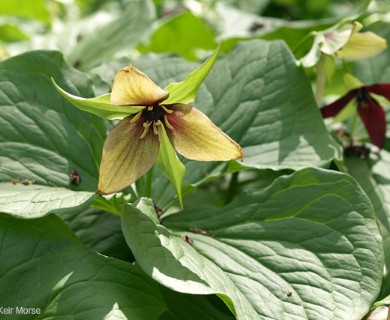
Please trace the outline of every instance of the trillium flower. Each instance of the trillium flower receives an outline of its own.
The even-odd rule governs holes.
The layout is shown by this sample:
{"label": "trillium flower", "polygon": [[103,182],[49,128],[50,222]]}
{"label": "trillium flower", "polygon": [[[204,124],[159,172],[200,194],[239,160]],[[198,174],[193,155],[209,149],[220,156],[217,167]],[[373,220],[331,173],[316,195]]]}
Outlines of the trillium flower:
{"label": "trillium flower", "polygon": [[[142,106],[142,109],[135,114],[127,116],[117,124],[109,134],[104,144],[102,161],[100,166],[99,187],[98,193],[106,194],[118,191],[131,184],[150,169],[158,155],[161,143],[171,143],[178,153],[191,160],[204,161],[226,161],[242,157],[242,152],[240,146],[215,126],[207,116],[194,107],[180,102],[167,104],[163,102],[169,98],[169,92],[162,90],[146,75],[131,65],[120,70],[115,77],[111,95],[111,102],[116,105],[127,106]],[[168,134],[169,141],[163,139],[164,131]]]}
{"label": "trillium flower", "polygon": [[373,144],[380,148],[384,147],[386,131],[386,122],[385,113],[382,107],[378,102],[371,94],[371,93],[383,96],[389,100],[390,100],[390,83],[382,83],[368,86],[364,86],[350,91],[346,94],[334,102],[322,108],[321,113],[324,118],[333,117],[337,115],[348,103],[354,99],[356,103],[357,111],[364,125]]}
{"label": "trillium flower", "polygon": [[372,32],[359,32],[363,26],[358,22],[338,24],[327,29],[313,33],[315,38],[311,49],[300,61],[305,68],[312,67],[317,64],[320,59],[321,55],[331,56],[346,61],[353,61],[363,59],[376,55],[385,49],[387,46],[386,40]]}
{"label": "trillium flower", "polygon": [[98,184],[98,194],[108,194],[120,191],[134,182],[151,168],[155,161],[173,184],[176,190],[181,206],[181,185],[184,175],[185,168],[176,155],[175,150],[180,154],[191,160],[204,161],[226,161],[244,157],[241,147],[220,129],[204,114],[196,108],[188,104],[194,100],[197,91],[214,64],[219,50],[219,46],[211,57],[200,67],[191,73],[183,82],[169,84],[164,90],[159,87],[145,74],[132,65],[120,69],[115,77],[111,94],[89,99],[75,96],[63,90],[53,81],[56,88],[63,96],[80,109],[108,119],[121,119],[108,135],[104,144]]}

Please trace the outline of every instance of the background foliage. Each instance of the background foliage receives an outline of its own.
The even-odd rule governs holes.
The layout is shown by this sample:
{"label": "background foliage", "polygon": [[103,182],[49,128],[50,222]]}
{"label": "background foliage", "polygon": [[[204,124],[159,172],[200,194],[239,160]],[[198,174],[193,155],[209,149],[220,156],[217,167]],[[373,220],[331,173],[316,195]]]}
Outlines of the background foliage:
{"label": "background foliage", "polygon": [[[315,68],[305,69],[296,61],[310,50],[313,40],[306,35],[345,20],[362,22],[365,27],[390,41],[388,5],[385,1],[213,0],[127,0],[23,1],[1,0],[0,10],[0,307],[22,307],[40,308],[40,314],[2,315],[4,319],[317,319],[361,319],[375,306],[388,303],[390,292],[390,223],[389,128],[384,149],[380,150],[371,145],[362,123],[357,123],[356,138],[372,150],[368,157],[346,156],[332,123],[324,122],[318,108],[349,91],[344,75],[350,73],[366,85],[390,81],[390,58],[388,48],[375,57],[353,62],[335,62],[333,78],[327,80],[322,101],[316,101],[313,91],[318,74]],[[107,133],[116,123],[79,110],[57,92],[51,78],[63,89],[75,95],[90,98],[110,92],[114,75],[118,69],[130,63],[135,65],[161,87],[183,80],[207,58],[222,40],[222,50],[213,69],[201,86],[193,105],[210,117],[214,123],[243,147],[244,161],[202,163],[182,159],[187,171],[182,188],[184,209],[180,209],[173,186],[158,168],[122,192],[105,197],[95,195],[102,149]],[[388,116],[388,100],[381,101]],[[346,119],[343,124],[348,128],[352,120]]]}

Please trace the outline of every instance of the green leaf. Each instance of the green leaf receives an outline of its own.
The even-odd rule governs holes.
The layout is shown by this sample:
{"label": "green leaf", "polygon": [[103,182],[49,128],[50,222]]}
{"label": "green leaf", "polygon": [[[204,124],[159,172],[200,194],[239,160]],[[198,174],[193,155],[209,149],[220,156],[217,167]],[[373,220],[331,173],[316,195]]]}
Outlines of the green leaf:
{"label": "green leaf", "polygon": [[[131,249],[138,263],[143,270],[157,281],[172,290],[184,293],[199,294],[212,294],[217,293],[224,301],[232,312],[236,306],[233,306],[229,297],[225,296],[227,291],[236,297],[235,293],[229,291],[231,283],[228,277],[221,272],[211,263],[207,261],[203,261],[195,250],[180,237],[174,236],[163,226],[159,224],[154,207],[153,203],[150,199],[142,198],[137,206],[124,205],[122,213],[122,228],[126,241]],[[213,276],[209,279],[205,280],[204,278],[209,278],[208,270],[213,271]],[[251,306],[244,301],[243,306],[248,308]],[[243,297],[238,293],[237,300]],[[197,270],[196,272],[192,271],[190,267]],[[254,314],[249,308],[249,314]],[[202,271],[206,271],[205,275]],[[182,256],[184,252],[186,255]]]}
{"label": "green leaf", "polygon": [[57,85],[54,79],[52,79],[53,84],[57,90],[62,96],[68,100],[75,106],[79,109],[110,120],[115,119],[121,119],[131,114],[135,114],[145,108],[144,107],[130,106],[121,106],[115,105],[110,102],[110,93],[99,97],[87,99],[85,98],[75,96],[65,91]]}
{"label": "green leaf", "polygon": [[88,192],[80,192],[69,190],[62,188],[57,188],[34,185],[26,185],[20,184],[14,185],[10,183],[0,184],[0,212],[4,212],[20,218],[28,218],[28,219],[41,217],[52,212],[67,211],[71,208],[88,205],[94,198],[94,193]]}
{"label": "green leaf", "polygon": [[[38,219],[29,220],[15,219],[5,214],[0,214],[0,243],[2,258],[0,265],[0,299],[3,306],[14,308],[11,317],[1,317],[7,319],[59,319],[63,318],[82,319],[114,319],[114,314],[121,315],[121,319],[156,319],[168,309],[159,291],[159,286],[136,266],[98,254],[85,248],[59,218],[53,215]],[[39,308],[41,312],[40,316],[34,315],[16,315],[16,307],[26,307]]]}
{"label": "green leaf", "polygon": [[169,92],[169,98],[163,102],[165,104],[180,103],[186,104],[192,102],[195,98],[200,86],[213,67],[218,55],[221,45],[220,43],[211,56],[198,68],[189,74],[185,80],[181,82],[177,83],[172,83],[166,86],[164,90]]}
{"label": "green leaf", "polygon": [[185,173],[185,167],[182,163],[178,158],[174,149],[170,142],[164,127],[162,125],[162,140],[160,144],[160,148],[156,163],[160,169],[167,177],[173,185],[176,191],[177,196],[179,201],[180,207],[183,208],[182,195],[182,183]]}
{"label": "green leaf", "polygon": [[[0,174],[0,182],[6,182],[12,179],[22,179],[35,180],[35,184],[64,187],[79,190],[95,192],[97,190],[98,166],[101,156],[103,143],[106,135],[106,124],[102,119],[76,109],[58,94],[51,82],[50,77],[54,78],[63,87],[85,97],[94,96],[89,78],[84,74],[68,67],[60,53],[47,51],[33,51],[11,58],[0,63],[0,163],[2,164]],[[74,182],[70,177],[74,173],[80,177]]]}
{"label": "green leaf", "polygon": [[[382,242],[370,202],[357,183],[347,175],[319,169],[305,169],[289,176],[276,179],[273,184],[263,190],[249,190],[238,197],[227,206],[218,208],[208,206],[189,209],[164,219],[163,225],[155,224],[145,213],[145,208],[125,206],[122,216],[124,235],[141,268],[159,282],[177,291],[199,291],[199,286],[209,286],[216,291],[225,293],[233,302],[237,319],[361,319],[368,311],[379,291],[382,278],[383,260]],[[149,203],[150,215],[153,209]]]}
{"label": "green leaf", "polygon": [[202,19],[195,16],[190,11],[184,11],[166,21],[164,21],[151,37],[150,44],[143,48],[143,51],[149,51],[162,53],[165,52],[174,52],[187,59],[192,60],[197,60],[200,50],[211,50],[215,48],[216,44],[214,39],[214,35],[211,29],[204,23]]}
{"label": "green leaf", "polygon": [[[73,24],[67,29],[63,31],[65,35],[56,35],[64,41],[60,45],[71,64],[83,70],[87,70],[103,62],[112,58],[122,52],[122,55],[128,55],[129,49],[133,48],[149,35],[155,16],[154,6],[150,0],[131,0],[126,2],[126,6],[122,6],[112,12],[98,12],[93,16],[75,25]],[[77,34],[76,46],[69,46],[69,36]]]}

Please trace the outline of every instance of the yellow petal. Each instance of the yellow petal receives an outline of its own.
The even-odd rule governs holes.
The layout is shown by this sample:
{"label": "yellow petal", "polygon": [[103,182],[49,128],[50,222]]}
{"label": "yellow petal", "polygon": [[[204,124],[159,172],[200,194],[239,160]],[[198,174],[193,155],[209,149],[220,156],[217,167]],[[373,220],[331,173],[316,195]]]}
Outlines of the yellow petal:
{"label": "yellow petal", "polygon": [[336,54],[337,57],[343,60],[350,61],[354,61],[374,56],[387,48],[387,44],[385,39],[371,32],[366,32],[362,33],[356,33],[352,34],[348,41],[346,45],[339,50]]}
{"label": "yellow petal", "polygon": [[158,137],[150,130],[142,140],[140,137],[144,129],[142,125],[144,120],[140,119],[132,124],[131,120],[135,116],[129,116],[120,121],[110,132],[105,142],[103,149],[102,161],[100,166],[98,194],[110,194],[121,190],[134,182],[149,170],[157,157],[159,149],[159,144]]}
{"label": "yellow petal", "polygon": [[182,104],[167,105],[167,107],[175,112],[167,115],[167,119],[172,128],[167,130],[168,135],[176,151],[189,159],[200,161],[226,161],[243,157],[242,151],[240,146],[220,129],[212,123],[212,122],[207,116],[197,109],[191,106]]}
{"label": "yellow petal", "polygon": [[114,79],[114,81],[111,96],[111,103],[117,105],[149,106],[155,105],[167,99],[170,94],[159,87],[145,74],[133,66],[130,65],[119,70]]}

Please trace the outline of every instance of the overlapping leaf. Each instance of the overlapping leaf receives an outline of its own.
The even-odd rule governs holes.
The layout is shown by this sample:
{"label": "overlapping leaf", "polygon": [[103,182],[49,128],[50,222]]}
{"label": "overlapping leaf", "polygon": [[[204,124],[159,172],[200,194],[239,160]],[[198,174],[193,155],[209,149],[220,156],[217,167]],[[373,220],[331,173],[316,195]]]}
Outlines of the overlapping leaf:
{"label": "overlapping leaf", "polygon": [[[230,314],[209,297],[182,295],[160,286],[138,268],[128,263],[100,255],[83,247],[72,233],[59,218],[53,215],[38,219],[30,220],[16,219],[0,212],[0,241],[2,261],[0,265],[0,296],[2,303],[14,311],[10,315],[2,314],[2,319],[42,319],[68,317],[75,319],[171,319],[175,316],[190,319],[232,319]],[[40,314],[16,314],[16,307],[39,309]]]}
{"label": "overlapping leaf", "polygon": [[[93,96],[91,85],[86,75],[68,67],[59,52],[35,51],[12,58],[0,63],[0,160],[1,164],[0,181],[5,182],[11,179],[24,179],[35,180],[35,184],[66,187],[76,190],[96,191],[97,187],[98,167],[100,161],[103,142],[106,134],[106,127],[104,121],[97,117],[78,110],[60,96],[51,83],[50,77],[55,78],[58,83],[72,93],[86,97]],[[70,174],[79,175],[73,182]]]}
{"label": "overlapping leaf", "polygon": [[31,185],[27,186],[21,184],[13,185],[9,182],[4,184],[0,184],[0,212],[7,213],[20,218],[36,218],[41,217],[51,212],[63,212],[70,208],[77,207],[90,203],[94,197],[94,193],[90,192],[78,192],[61,188],[57,188]]}
{"label": "overlapping leaf", "polygon": [[[248,191],[223,208],[199,207],[168,217],[161,226],[153,215],[153,208],[142,202],[136,208],[127,206],[122,214],[124,235],[140,266],[156,280],[178,291],[198,293],[212,289],[219,293],[239,319],[360,319],[368,310],[379,291],[383,265],[383,256],[381,239],[370,202],[356,182],[347,175],[315,169],[305,169],[290,176],[277,179],[271,186],[262,191],[256,190]],[[228,303],[225,294],[232,300],[233,306]]]}
{"label": "overlapping leaf", "polygon": [[40,219],[28,220],[15,219],[5,214],[0,214],[0,243],[2,260],[0,266],[0,295],[2,306],[14,308],[13,314],[1,318],[8,319],[36,319],[38,315],[16,315],[16,307],[24,307],[39,308],[42,313],[38,316],[42,319],[68,317],[75,319],[114,319],[113,315],[121,315],[120,319],[157,319],[167,308],[156,284],[138,268],[130,264],[100,255],[86,249],[82,246],[71,232],[58,217],[51,215]]}
{"label": "overlapping leaf", "polygon": [[[83,21],[79,21],[76,25],[71,25],[67,28],[65,27],[62,34],[56,35],[60,40],[59,46],[67,57],[69,62],[83,70],[87,70],[117,55],[118,52],[131,49],[146,37],[151,31],[151,25],[155,16],[154,7],[150,0],[131,0],[121,4],[123,6],[118,10],[107,12],[99,12],[90,18]],[[76,34],[76,39],[69,45],[69,37],[73,38]]]}

